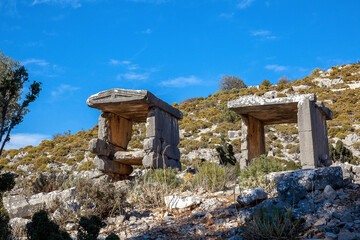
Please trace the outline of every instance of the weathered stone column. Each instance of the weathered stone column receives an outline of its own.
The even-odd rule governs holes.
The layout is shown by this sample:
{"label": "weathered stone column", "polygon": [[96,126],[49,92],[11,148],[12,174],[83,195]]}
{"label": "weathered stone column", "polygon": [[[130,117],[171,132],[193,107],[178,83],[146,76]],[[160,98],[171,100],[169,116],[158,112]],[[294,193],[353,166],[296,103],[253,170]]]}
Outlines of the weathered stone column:
{"label": "weathered stone column", "polygon": [[326,121],[327,117],[331,116],[331,112],[324,113],[324,109],[322,102],[312,102],[307,99],[298,102],[298,125],[300,145],[300,157],[301,163],[303,168],[312,168],[326,166],[330,165],[329,158],[329,153]]}
{"label": "weathered stone column", "polygon": [[180,156],[180,152],[177,146],[179,143],[179,133],[178,120],[173,116],[167,113],[156,107],[150,109],[146,122],[146,138],[144,142],[144,149],[146,153],[145,157],[143,159],[143,166],[146,167],[160,168],[169,167],[181,169]]}
{"label": "weathered stone column", "polygon": [[240,166],[242,169],[246,168],[251,160],[252,159],[262,154],[265,154],[265,142],[264,125],[262,121],[253,117],[248,115],[242,114],[242,126],[241,147],[242,157],[240,161]]}

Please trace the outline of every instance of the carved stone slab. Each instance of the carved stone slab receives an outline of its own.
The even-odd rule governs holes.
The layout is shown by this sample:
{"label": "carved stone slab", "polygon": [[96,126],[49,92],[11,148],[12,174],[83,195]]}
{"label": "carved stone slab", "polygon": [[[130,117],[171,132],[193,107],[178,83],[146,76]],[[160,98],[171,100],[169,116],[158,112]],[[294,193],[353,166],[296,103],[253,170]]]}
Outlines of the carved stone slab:
{"label": "carved stone slab", "polygon": [[291,123],[296,123],[297,121],[298,103],[308,99],[311,102],[315,102],[319,109],[320,109],[321,113],[325,115],[327,120],[332,120],[332,114],[331,110],[325,107],[322,102],[316,102],[316,94],[305,94],[303,95],[297,95],[289,97],[273,98],[269,98],[257,96],[250,95],[241,97],[238,99],[228,102],[228,108],[234,111],[239,114],[246,114],[251,116],[262,121],[266,125],[272,124]]}
{"label": "carved stone slab", "polygon": [[146,90],[138,90],[116,89],[112,89],[103,91],[91,96],[87,100],[87,106],[98,109],[104,112],[111,112],[129,120],[137,122],[142,122],[146,121],[147,115],[151,107],[157,107],[170,114],[178,119],[182,119],[182,112],[163,101],[150,92]]}

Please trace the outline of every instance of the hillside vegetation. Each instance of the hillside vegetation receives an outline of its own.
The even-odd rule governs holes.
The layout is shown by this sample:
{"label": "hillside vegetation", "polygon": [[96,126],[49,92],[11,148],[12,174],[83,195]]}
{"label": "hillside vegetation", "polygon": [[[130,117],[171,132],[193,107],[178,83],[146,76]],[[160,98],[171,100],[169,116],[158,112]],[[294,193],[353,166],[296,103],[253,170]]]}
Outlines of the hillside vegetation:
{"label": "hillside vegetation", "polygon": [[[259,86],[236,88],[229,90],[220,90],[206,97],[198,97],[185,100],[179,104],[175,103],[172,105],[183,112],[184,118],[179,122],[181,137],[179,146],[182,154],[182,162],[187,165],[191,165],[194,160],[199,159],[218,161],[218,155],[215,149],[221,142],[221,135],[227,143],[231,143],[236,157],[239,157],[240,150],[241,122],[241,117],[227,108],[227,102],[245,95],[253,95],[272,97],[284,97],[299,94],[315,93],[334,113],[334,120],[328,122],[329,142],[335,146],[336,141],[341,140],[346,148],[353,152],[354,157],[352,161],[355,163],[360,154],[360,63],[336,66],[326,71],[317,68],[308,76],[302,79],[290,81],[286,78],[280,79],[278,84],[272,85],[268,80],[264,80]],[[92,160],[94,156],[87,151],[88,141],[97,136],[97,125],[93,129],[82,131],[72,135],[68,133],[56,135],[53,140],[43,140],[39,146],[29,146],[15,150],[5,151],[1,157],[0,164],[4,166],[4,170],[9,170],[21,175],[30,175],[42,172],[71,172],[93,169]],[[273,157],[279,161],[294,161],[298,164],[299,156],[299,143],[296,124],[266,126],[266,148],[269,156]],[[133,137],[129,145],[130,149],[142,148],[142,142],[145,136],[145,123],[133,125]]]}

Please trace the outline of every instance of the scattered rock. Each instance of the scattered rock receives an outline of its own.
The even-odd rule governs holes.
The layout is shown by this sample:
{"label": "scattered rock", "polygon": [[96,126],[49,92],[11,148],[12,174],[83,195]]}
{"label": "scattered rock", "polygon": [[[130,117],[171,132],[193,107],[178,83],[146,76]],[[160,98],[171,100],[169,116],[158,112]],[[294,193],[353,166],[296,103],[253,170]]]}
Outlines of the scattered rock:
{"label": "scattered rock", "polygon": [[202,203],[202,199],[197,197],[191,196],[183,196],[171,195],[169,196],[165,196],[165,202],[166,206],[169,210],[170,211],[178,211],[180,212],[190,210],[194,208]]}
{"label": "scattered rock", "polygon": [[257,204],[267,199],[267,195],[262,189],[258,188],[257,188],[253,190],[247,190],[243,191],[243,193],[237,197],[237,202],[242,206],[252,206]]}
{"label": "scattered rock", "polygon": [[324,190],[323,194],[324,198],[329,200],[333,200],[335,199],[337,195],[334,189],[329,185],[327,185]]}
{"label": "scattered rock", "polygon": [[298,181],[291,177],[287,179],[280,181],[278,185],[277,186],[278,196],[280,200],[281,201],[287,203],[288,205],[292,205],[297,203],[306,196],[307,192],[306,193],[306,189],[304,186],[300,185]]}

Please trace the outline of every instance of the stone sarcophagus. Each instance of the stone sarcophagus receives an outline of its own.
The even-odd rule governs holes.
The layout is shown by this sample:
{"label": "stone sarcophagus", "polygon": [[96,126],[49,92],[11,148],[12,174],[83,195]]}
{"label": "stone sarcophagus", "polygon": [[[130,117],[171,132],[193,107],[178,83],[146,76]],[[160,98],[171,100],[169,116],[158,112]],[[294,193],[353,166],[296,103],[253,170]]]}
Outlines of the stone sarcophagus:
{"label": "stone sarcophagus", "polygon": [[[181,169],[180,156],[180,152],[177,146],[179,143],[179,134],[178,119],[182,119],[182,112],[163,101],[155,96],[150,92],[146,90],[136,90],[112,89],[103,91],[89,97],[87,101],[87,106],[101,110],[99,121],[98,139],[92,139],[89,143],[89,150],[96,155],[94,164],[98,169],[111,175],[116,178],[123,176],[128,176],[133,170],[132,165],[142,165],[147,168],[160,168],[169,167]],[[132,124],[146,121],[146,135],[143,150],[137,151],[127,151],[127,147],[132,135]]]}
{"label": "stone sarcophagus", "polygon": [[324,106],[323,102],[317,101],[316,94],[307,94],[303,95],[296,95],[291,97],[275,98],[268,98],[256,96],[244,96],[238,99],[228,102],[228,108],[240,114],[242,118],[242,127],[241,146],[242,156],[240,164],[242,168],[246,167],[251,159],[265,153],[265,140],[264,125],[291,123],[297,123],[300,143],[300,159],[303,168],[311,168],[324,166],[328,166],[332,163],[329,154],[326,120],[332,120],[332,111],[328,108]]}

